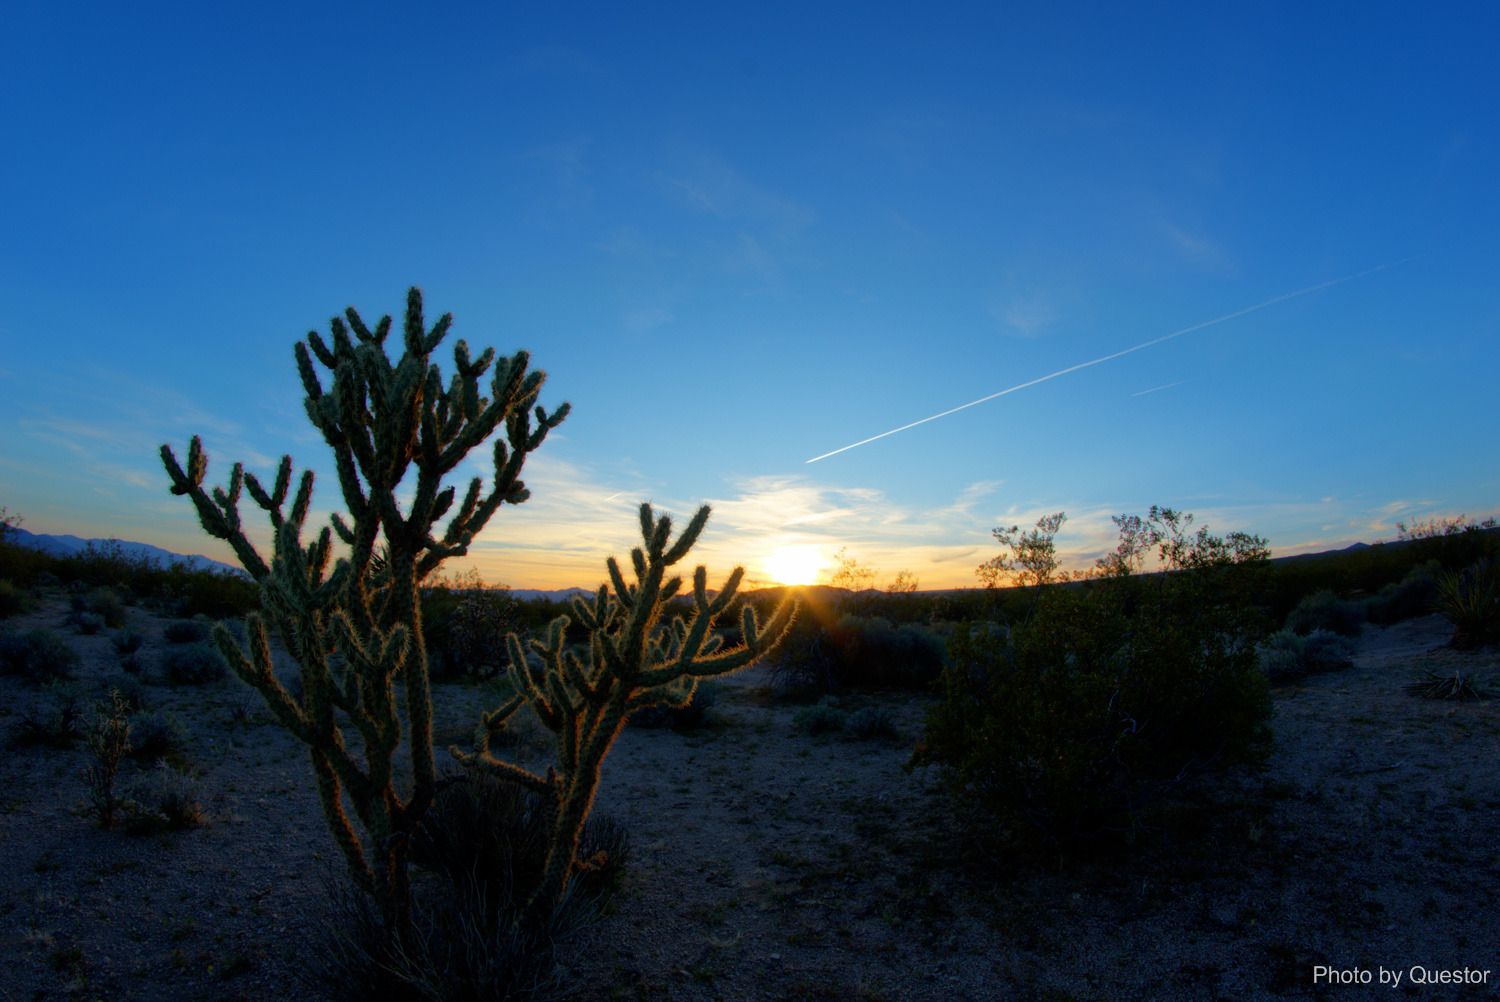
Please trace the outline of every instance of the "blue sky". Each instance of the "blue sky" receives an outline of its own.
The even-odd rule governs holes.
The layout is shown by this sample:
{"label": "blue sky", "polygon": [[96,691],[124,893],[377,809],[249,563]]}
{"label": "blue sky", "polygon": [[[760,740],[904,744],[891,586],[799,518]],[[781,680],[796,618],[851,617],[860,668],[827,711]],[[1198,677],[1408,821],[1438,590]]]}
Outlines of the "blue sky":
{"label": "blue sky", "polygon": [[[223,557],[165,485],[155,448],[203,434],[218,479],[235,459],[267,471],[283,451],[322,473],[321,510],[337,504],[322,445],[303,419],[291,344],[351,303],[369,317],[399,310],[412,283],[470,344],[527,349],[550,376],[543,402],[571,401],[575,412],[527,467],[534,500],[498,515],[474,552],[487,579],[539,588],[599,581],[605,556],[629,546],[640,499],[685,513],[706,500],[717,510],[699,554],[719,571],[738,561],[765,580],[772,554],[789,548],[829,568],[839,547],[889,576],[908,568],[928,587],[974,584],[973,568],[993,552],[988,529],[1068,510],[1062,546],[1078,562],[1109,544],[1109,515],[1165,504],[1195,512],[1214,529],[1259,531],[1281,553],[1393,536],[1396,520],[1500,509],[1494,406],[1500,324],[1498,8],[1492,5],[1146,5],[881,7],[601,5],[554,12],[503,4],[254,6],[11,4],[0,35],[0,418],[0,502],[35,531],[112,535]],[[809,465],[807,459],[997,391],[1313,285],[1385,264],[1390,267],[1012,394]]]}

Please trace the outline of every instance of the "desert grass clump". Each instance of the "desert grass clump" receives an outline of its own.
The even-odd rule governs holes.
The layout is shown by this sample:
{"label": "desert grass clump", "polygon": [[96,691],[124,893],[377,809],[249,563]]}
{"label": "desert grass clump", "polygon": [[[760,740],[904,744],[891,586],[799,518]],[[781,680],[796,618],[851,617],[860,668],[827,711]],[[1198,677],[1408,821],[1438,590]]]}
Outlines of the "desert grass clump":
{"label": "desert grass clump", "polygon": [[182,831],[202,826],[205,820],[205,813],[201,803],[199,785],[196,779],[163,760],[131,784],[128,799],[124,803],[125,815],[124,826],[127,833],[141,835],[167,831]]}
{"label": "desert grass clump", "polygon": [[129,708],[117,693],[111,693],[109,699],[96,703],[85,733],[87,747],[92,759],[83,771],[96,817],[101,828],[112,828],[120,803],[114,788],[120,764],[130,748]]}
{"label": "desert grass clump", "polygon": [[83,731],[82,699],[77,689],[71,685],[55,683],[51,687],[51,697],[44,705],[35,705],[25,712],[10,737],[10,747],[43,747],[55,749],[71,748],[81,736]]}
{"label": "desert grass clump", "polygon": [[415,902],[413,931],[401,941],[390,936],[367,897],[334,896],[341,919],[326,929],[322,965],[315,969],[314,985],[337,999],[362,1002],[371,998],[400,1002],[432,1000],[548,999],[562,988],[553,963],[557,948],[596,914],[614,888],[629,851],[625,830],[605,816],[592,816],[584,828],[581,852],[610,862],[578,879],[561,905],[542,923],[521,920],[544,868],[550,830],[546,799],[515,784],[473,772],[442,779],[432,807],[414,836],[412,851]]}
{"label": "desert grass clump", "polygon": [[1456,672],[1452,675],[1440,675],[1428,672],[1425,677],[1404,687],[1408,694],[1425,699],[1460,701],[1476,701],[1490,698],[1491,693],[1475,685],[1472,677],[1461,672]]}
{"label": "desert grass clump", "polygon": [[1472,649],[1500,640],[1500,562],[1490,558],[1483,558],[1459,572],[1443,574],[1438,583],[1438,609],[1455,628],[1450,645],[1459,649]]}
{"label": "desert grass clump", "polygon": [[891,714],[886,708],[874,706],[867,706],[850,714],[844,724],[845,733],[857,740],[872,741],[876,740],[893,741],[899,738],[899,731]]}
{"label": "desert grass clump", "polygon": [[124,657],[135,653],[140,650],[144,640],[142,635],[128,629],[122,629],[115,632],[111,639],[112,645],[117,655]]}
{"label": "desert grass clump", "polygon": [[21,675],[34,682],[43,683],[68,680],[73,677],[80,659],[65,638],[49,630],[37,629],[20,636],[8,635],[0,638],[0,673]]}
{"label": "desert grass clump", "polygon": [[198,644],[191,646],[168,649],[163,655],[161,663],[163,675],[168,682],[175,685],[201,685],[218,681],[226,677],[228,671],[226,663],[220,652],[207,644]]}
{"label": "desert grass clump", "polygon": [[151,762],[182,755],[188,740],[187,730],[176,716],[158,710],[137,713],[131,720],[131,737],[129,753],[133,759]]}
{"label": "desert grass clump", "polygon": [[1285,628],[1297,634],[1306,636],[1315,630],[1324,630],[1348,637],[1357,636],[1361,631],[1365,617],[1365,608],[1358,601],[1339,598],[1332,590],[1324,589],[1305,596],[1287,616]]}
{"label": "desert grass clump", "polygon": [[210,636],[210,628],[206,622],[199,620],[177,620],[167,624],[163,631],[163,637],[170,644],[195,644],[207,641]]}
{"label": "desert grass clump", "polygon": [[792,724],[795,729],[810,736],[843,731],[849,715],[826,696],[817,703],[800,709],[793,715]]}

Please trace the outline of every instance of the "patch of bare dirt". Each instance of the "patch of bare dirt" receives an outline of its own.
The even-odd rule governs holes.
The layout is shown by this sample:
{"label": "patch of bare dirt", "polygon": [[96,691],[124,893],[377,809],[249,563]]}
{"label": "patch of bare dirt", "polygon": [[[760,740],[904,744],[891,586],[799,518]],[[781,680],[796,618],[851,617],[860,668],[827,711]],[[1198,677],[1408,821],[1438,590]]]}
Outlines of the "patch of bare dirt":
{"label": "patch of bare dirt", "polygon": [[[689,733],[629,728],[608,761],[598,808],[625,822],[633,848],[622,888],[607,914],[572,943],[563,960],[576,999],[1219,999],[1372,997],[1381,988],[1314,984],[1314,967],[1402,973],[1401,997],[1457,997],[1472,989],[1410,983],[1411,968],[1490,970],[1487,993],[1500,977],[1500,910],[1488,890],[1500,874],[1500,701],[1457,703],[1414,699],[1403,688],[1426,673],[1471,672],[1477,684],[1500,689],[1500,660],[1494,650],[1463,654],[1446,649],[1447,625],[1434,617],[1364,634],[1355,667],[1276,691],[1276,750],[1266,770],[1221,782],[1212,802],[1175,804],[1157,815],[1135,844],[1102,861],[1007,859],[966,834],[930,776],[902,769],[923,722],[922,700],[902,695],[849,696],[843,707],[884,706],[901,732],[895,742],[803,734],[792,725],[797,708],[768,701],[756,670],[724,682],[710,725]],[[0,999],[257,999],[305,996],[294,979],[328,907],[321,881],[342,866],[323,825],[302,748],[271,722],[255,695],[233,678],[199,687],[165,686],[159,676],[163,621],[134,608],[129,626],[144,635],[145,704],[179,717],[209,823],[197,829],[140,836],[98,829],[87,812],[83,749],[7,748],[0,773]],[[481,686],[436,686],[438,743],[463,739],[489,697]],[[84,660],[75,685],[89,702],[120,674],[108,635],[68,637]],[[54,694],[17,678],[0,678],[0,739]],[[65,604],[55,596],[34,613],[0,626],[9,633],[44,626],[64,633]]]}

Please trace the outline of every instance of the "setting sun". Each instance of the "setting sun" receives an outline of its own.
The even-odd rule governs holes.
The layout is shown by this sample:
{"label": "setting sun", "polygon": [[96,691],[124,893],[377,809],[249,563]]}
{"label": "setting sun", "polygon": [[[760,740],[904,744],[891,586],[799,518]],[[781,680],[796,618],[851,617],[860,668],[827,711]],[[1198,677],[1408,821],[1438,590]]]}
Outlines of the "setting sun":
{"label": "setting sun", "polygon": [[790,585],[806,585],[815,583],[824,563],[817,548],[810,546],[782,546],[771,552],[764,564],[766,574],[779,584]]}

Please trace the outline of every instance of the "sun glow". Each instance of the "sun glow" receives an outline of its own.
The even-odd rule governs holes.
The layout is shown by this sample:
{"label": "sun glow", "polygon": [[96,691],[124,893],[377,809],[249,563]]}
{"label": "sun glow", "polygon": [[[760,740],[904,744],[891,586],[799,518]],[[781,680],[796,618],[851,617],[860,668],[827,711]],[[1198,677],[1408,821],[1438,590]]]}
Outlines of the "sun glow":
{"label": "sun glow", "polygon": [[778,583],[785,585],[807,585],[815,583],[823,565],[823,559],[816,548],[809,546],[783,546],[774,550],[764,559],[764,572]]}

